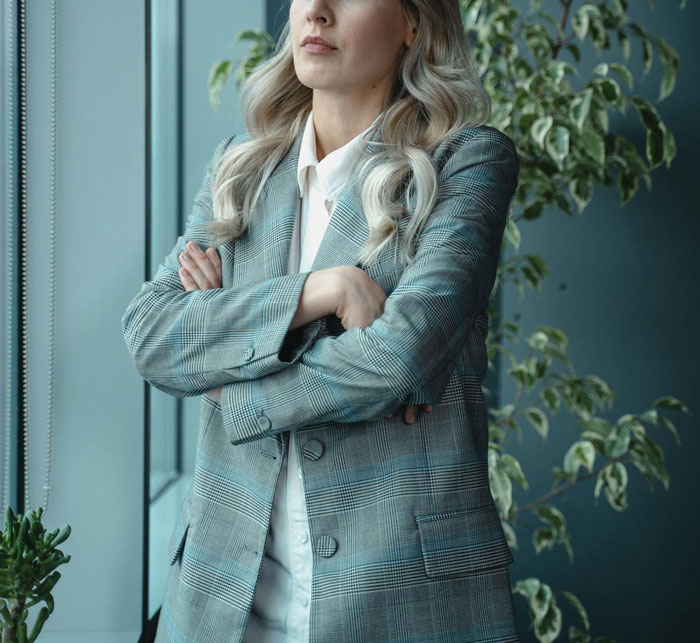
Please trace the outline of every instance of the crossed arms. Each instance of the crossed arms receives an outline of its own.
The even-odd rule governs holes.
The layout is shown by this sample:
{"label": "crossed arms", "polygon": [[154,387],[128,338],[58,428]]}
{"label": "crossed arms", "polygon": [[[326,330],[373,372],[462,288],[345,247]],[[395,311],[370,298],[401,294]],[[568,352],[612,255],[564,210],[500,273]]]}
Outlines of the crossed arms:
{"label": "crossed arms", "polygon": [[384,303],[384,313],[365,328],[353,327],[338,336],[320,337],[321,319],[289,332],[308,271],[254,282],[237,288],[185,291],[178,276],[178,256],[190,238],[205,248],[208,242],[201,225],[213,216],[208,180],[213,164],[227,141],[217,147],[184,234],[160,267],[153,281],[146,282],[124,312],[122,324],[125,340],[139,373],[156,388],[180,397],[198,395],[220,386],[222,418],[231,443],[237,445],[288,430],[328,422],[353,423],[385,416],[418,392],[421,402],[435,404],[439,401],[475,318],[486,305],[494,282],[509,205],[517,184],[520,160],[510,138],[493,128],[460,131],[457,146],[440,173],[440,196],[421,233],[413,262],[405,268],[399,283]]}

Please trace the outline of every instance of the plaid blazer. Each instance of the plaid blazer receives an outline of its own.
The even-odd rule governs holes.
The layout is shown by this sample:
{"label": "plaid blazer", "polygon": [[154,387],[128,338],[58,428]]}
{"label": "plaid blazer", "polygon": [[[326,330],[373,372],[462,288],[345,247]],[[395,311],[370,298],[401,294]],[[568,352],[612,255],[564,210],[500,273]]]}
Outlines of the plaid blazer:
{"label": "plaid blazer", "polygon": [[[350,180],[340,197],[311,270],[340,265],[360,265],[387,293],[383,314],[367,327],[345,330],[333,314],[288,332],[308,272],[286,274],[299,193],[296,172],[302,130],[264,185],[261,200],[244,235],[217,248],[222,260],[222,289],[186,292],[180,281],[178,255],[190,239],[206,249],[212,242],[202,225],[213,216],[210,186],[216,159],[232,141],[245,141],[248,135],[227,137],[215,149],[185,229],[151,281],[145,282],[121,318],[125,341],[138,373],[156,388],[177,397],[196,396],[223,384],[220,404],[203,394],[193,483],[185,498],[169,545],[170,567],[155,643],[240,643],[259,575],[277,479],[291,429],[297,431],[314,556],[310,620],[310,643],[451,642],[518,642],[508,566],[513,560],[488,483],[488,423],[481,383],[486,371],[487,304],[494,282],[509,205],[517,184],[520,162],[511,138],[492,126],[462,129],[442,142],[432,155],[439,177],[439,199],[420,234],[414,261],[404,269],[394,263],[393,249],[386,249],[377,263],[363,268],[357,258],[369,232],[356,181]],[[414,425],[405,425],[399,406],[414,403],[435,404],[432,413],[420,412]],[[406,217],[399,224],[399,235],[406,234]],[[381,126],[370,137],[381,137]]]}

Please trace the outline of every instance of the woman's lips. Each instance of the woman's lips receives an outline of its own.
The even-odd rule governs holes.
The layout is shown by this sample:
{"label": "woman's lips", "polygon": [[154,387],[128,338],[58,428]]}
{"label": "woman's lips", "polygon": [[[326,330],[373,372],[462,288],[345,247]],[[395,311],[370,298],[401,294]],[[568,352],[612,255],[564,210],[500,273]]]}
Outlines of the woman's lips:
{"label": "woman's lips", "polygon": [[332,52],[338,50],[321,44],[315,43],[308,43],[302,48],[309,53],[323,53]]}

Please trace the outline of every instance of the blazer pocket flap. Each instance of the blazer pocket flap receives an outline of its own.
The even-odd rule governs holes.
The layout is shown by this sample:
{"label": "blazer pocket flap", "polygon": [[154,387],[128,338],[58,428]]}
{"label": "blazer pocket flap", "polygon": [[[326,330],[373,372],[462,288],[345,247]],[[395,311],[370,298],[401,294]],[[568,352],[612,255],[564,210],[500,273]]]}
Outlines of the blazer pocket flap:
{"label": "blazer pocket flap", "polygon": [[433,577],[458,575],[511,564],[514,558],[506,539],[496,507],[493,503],[482,507],[464,511],[455,510],[416,516],[420,536],[420,540],[426,575]]}
{"label": "blazer pocket flap", "polygon": [[172,533],[169,545],[169,561],[172,566],[183,551],[187,535],[191,520],[191,514],[188,499],[186,496],[181,510],[178,515],[176,523]]}

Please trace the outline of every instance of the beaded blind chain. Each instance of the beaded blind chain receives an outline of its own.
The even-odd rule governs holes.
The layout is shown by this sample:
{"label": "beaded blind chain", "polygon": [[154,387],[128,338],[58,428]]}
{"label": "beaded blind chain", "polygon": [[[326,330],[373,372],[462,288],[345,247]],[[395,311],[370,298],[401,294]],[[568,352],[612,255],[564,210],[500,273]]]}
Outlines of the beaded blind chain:
{"label": "beaded blind chain", "polygon": [[[11,146],[14,139],[14,87],[20,87],[16,102],[19,118],[18,136],[20,153],[21,182],[19,188],[25,210],[20,213],[20,247],[22,259],[20,267],[21,327],[21,374],[22,433],[24,437],[24,497],[25,513],[32,508],[29,442],[29,378],[29,357],[27,312],[28,308],[28,262],[26,250],[29,246],[27,219],[27,181],[26,177],[28,128],[27,123],[27,51],[26,0],[21,0],[17,3],[4,3],[6,31],[7,52],[14,53],[15,33],[19,34],[18,49],[19,85],[15,85],[14,68],[9,64],[6,76],[6,127],[13,136],[5,136]],[[51,0],[51,91],[50,170],[49,291],[48,383],[47,390],[46,451],[43,508],[45,514],[49,506],[53,442],[54,388],[56,261],[56,220],[57,190],[56,171],[57,127],[57,0]],[[5,278],[6,308],[5,339],[5,404],[2,494],[3,509],[9,505],[12,423],[13,332],[14,318],[15,239],[14,216],[7,216],[5,223],[6,263]],[[14,212],[14,195],[11,189],[7,191],[6,212]],[[13,154],[8,154],[7,176],[14,177]],[[13,27],[16,18],[13,13],[15,5],[18,10],[16,31]]]}

